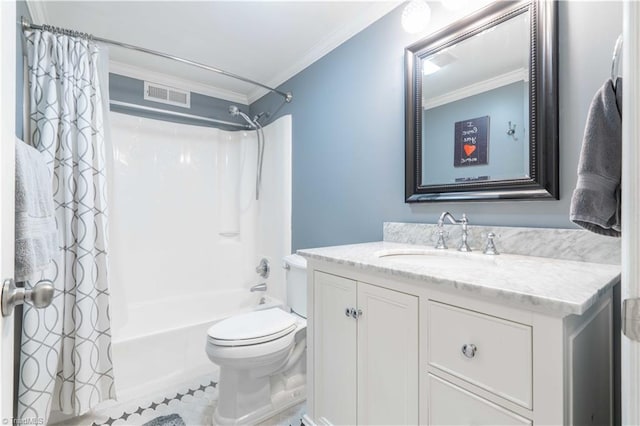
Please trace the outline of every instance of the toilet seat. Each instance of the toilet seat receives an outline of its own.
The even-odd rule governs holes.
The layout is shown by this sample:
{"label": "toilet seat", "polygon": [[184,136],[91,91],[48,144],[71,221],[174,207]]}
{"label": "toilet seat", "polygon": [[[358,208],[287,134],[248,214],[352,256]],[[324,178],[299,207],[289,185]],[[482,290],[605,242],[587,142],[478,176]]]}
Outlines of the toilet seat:
{"label": "toilet seat", "polygon": [[291,333],[297,328],[296,317],[278,308],[273,308],[264,310],[251,312],[234,316],[219,322],[208,329],[208,342],[214,345],[223,346],[246,346],[255,345],[272,341],[278,339]]}

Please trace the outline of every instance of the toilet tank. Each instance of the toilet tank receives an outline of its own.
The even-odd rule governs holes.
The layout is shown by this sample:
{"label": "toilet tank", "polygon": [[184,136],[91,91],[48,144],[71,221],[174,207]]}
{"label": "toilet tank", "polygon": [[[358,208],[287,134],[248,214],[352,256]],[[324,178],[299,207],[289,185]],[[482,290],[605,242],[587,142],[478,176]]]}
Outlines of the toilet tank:
{"label": "toilet tank", "polygon": [[287,303],[293,312],[305,318],[307,317],[307,261],[301,256],[296,254],[292,254],[284,257],[284,266],[287,270],[286,275]]}

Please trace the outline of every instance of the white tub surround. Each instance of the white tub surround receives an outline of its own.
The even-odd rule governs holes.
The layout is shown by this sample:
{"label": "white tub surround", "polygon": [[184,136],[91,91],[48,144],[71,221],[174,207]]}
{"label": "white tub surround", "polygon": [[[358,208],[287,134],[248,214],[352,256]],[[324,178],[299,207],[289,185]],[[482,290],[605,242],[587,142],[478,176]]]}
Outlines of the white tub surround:
{"label": "white tub surround", "polygon": [[[620,281],[618,241],[596,236],[580,230],[538,230],[530,228],[474,227],[470,232],[471,253],[434,249],[433,226],[413,224],[385,224],[385,241],[298,251],[308,260],[308,345],[308,423],[367,424],[374,419],[388,424],[612,424],[614,413],[614,374],[615,354],[613,286]],[[482,254],[488,231],[496,233],[499,255]],[[602,247],[604,263],[595,263],[594,248]],[[449,232],[448,246],[457,248],[459,235]],[[409,244],[405,241],[429,242],[429,245]],[[536,256],[524,256],[528,246]]]}
{"label": "white tub surround", "polygon": [[[119,401],[184,382],[217,370],[205,353],[206,331],[213,323],[238,313],[282,305],[286,297],[284,268],[279,267],[282,258],[291,253],[291,116],[284,116],[264,128],[266,142],[261,199],[255,201],[255,183],[257,144],[255,131],[229,132],[214,128],[188,125],[112,113],[112,155],[109,159],[109,185],[112,216],[109,231],[112,254],[110,258],[111,301],[113,328],[113,362]],[[261,258],[267,258],[272,266],[269,279],[261,279],[254,271]],[[268,285],[267,304],[259,305],[264,293],[249,293],[251,287],[264,281]]]}
{"label": "white tub surround", "polygon": [[165,312],[163,299],[175,297],[176,285],[184,295],[203,294],[216,291],[245,290],[261,282],[254,270],[261,258],[268,258],[272,265],[272,273],[267,281],[270,296],[285,301],[285,271],[279,267],[282,258],[291,253],[291,116],[285,116],[265,127],[265,137],[268,145],[265,149],[261,200],[255,201],[255,187],[257,144],[255,131],[229,132],[213,128],[179,124],[115,113],[111,113],[113,154],[109,186],[112,216],[109,231],[112,254],[110,258],[114,335],[127,327],[127,317],[134,314],[131,307],[158,301],[158,312],[171,317],[176,325],[182,322],[181,310]]}

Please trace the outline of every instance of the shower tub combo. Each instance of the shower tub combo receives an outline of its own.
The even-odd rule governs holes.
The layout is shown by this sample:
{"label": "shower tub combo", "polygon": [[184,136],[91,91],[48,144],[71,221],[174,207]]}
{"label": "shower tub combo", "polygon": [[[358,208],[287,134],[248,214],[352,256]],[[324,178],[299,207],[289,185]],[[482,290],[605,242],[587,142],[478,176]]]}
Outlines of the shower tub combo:
{"label": "shower tub combo", "polygon": [[[205,350],[207,330],[211,325],[234,314],[280,306],[286,303],[285,270],[280,267],[283,257],[291,253],[291,116],[285,116],[264,127],[264,152],[260,199],[256,201],[256,181],[258,153],[257,132],[253,130],[231,132],[214,128],[172,123],[116,113],[111,113],[113,156],[109,178],[110,220],[110,267],[112,335],[112,353],[118,402],[172,387],[215,372],[217,368],[208,358]],[[255,267],[263,257],[271,263],[271,274],[265,280],[255,273]],[[250,287],[265,282],[269,292],[249,292]]]}

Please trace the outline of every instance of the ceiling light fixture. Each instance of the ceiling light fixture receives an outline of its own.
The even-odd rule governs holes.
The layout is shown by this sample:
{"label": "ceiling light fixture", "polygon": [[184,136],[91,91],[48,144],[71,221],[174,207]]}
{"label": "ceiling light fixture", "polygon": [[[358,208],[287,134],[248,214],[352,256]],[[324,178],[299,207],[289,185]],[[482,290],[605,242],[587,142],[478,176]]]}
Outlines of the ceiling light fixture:
{"label": "ceiling light fixture", "polygon": [[429,6],[425,0],[410,0],[403,10],[401,19],[402,25],[405,31],[412,34],[422,32],[427,28],[431,15],[431,11]]}

